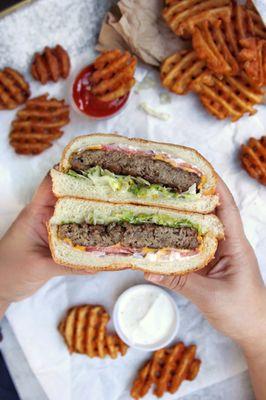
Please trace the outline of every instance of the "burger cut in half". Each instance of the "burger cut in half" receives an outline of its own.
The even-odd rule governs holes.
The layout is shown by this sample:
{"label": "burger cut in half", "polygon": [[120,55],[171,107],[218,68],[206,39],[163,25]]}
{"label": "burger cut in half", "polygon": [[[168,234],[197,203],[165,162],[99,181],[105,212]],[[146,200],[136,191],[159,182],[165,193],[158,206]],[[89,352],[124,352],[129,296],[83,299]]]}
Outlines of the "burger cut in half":
{"label": "burger cut in half", "polygon": [[164,274],[182,274],[202,268],[213,258],[217,248],[218,240],[223,238],[223,226],[217,217],[211,214],[207,215],[169,210],[155,207],[124,205],[65,197],[57,201],[54,213],[48,224],[49,241],[52,254],[55,262],[80,270],[97,271],[105,270],[138,269],[143,271]]}
{"label": "burger cut in half", "polygon": [[114,203],[125,203],[163,207],[178,210],[183,210],[204,213],[212,212],[218,204],[220,198],[215,194],[216,184],[216,175],[211,165],[195,150],[191,148],[170,144],[154,142],[141,139],[131,139],[115,134],[92,134],[75,138],[65,149],[59,166],[51,171],[54,192],[57,197],[70,196],[93,200],[108,201]]}

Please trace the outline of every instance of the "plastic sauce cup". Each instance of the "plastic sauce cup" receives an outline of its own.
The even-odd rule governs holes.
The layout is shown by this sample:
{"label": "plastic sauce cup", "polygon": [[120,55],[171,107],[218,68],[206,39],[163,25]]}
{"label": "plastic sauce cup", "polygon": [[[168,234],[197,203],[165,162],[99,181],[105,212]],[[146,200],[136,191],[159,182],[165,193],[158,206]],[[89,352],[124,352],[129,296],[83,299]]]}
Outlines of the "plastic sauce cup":
{"label": "plastic sauce cup", "polygon": [[170,344],[177,334],[180,323],[180,317],[178,308],[171,295],[161,288],[157,286],[149,284],[141,284],[128,289],[120,295],[115,305],[113,313],[113,319],[116,332],[123,341],[131,347],[139,350],[148,351],[154,351],[164,347]]}

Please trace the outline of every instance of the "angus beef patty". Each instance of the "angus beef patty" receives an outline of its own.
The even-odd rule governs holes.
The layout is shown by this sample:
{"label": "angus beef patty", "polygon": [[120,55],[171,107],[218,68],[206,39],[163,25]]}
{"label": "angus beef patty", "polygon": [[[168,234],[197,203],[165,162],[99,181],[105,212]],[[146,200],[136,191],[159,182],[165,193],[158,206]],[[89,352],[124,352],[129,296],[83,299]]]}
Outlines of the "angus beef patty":
{"label": "angus beef patty", "polygon": [[82,152],[73,154],[70,161],[72,169],[76,171],[84,171],[97,165],[116,174],[123,175],[130,175],[136,177],[140,177],[152,183],[160,184],[172,188],[179,193],[187,191],[195,182],[198,188],[201,179],[200,176],[193,172],[186,171],[180,168],[176,168],[164,161],[154,159],[150,156],[136,153],[128,153],[124,151],[114,150],[86,150]]}
{"label": "angus beef patty", "polygon": [[123,246],[138,248],[148,247],[153,248],[163,248],[168,247],[172,248],[193,249],[197,248],[199,245],[197,229],[185,227],[174,228],[152,224],[143,224],[135,225],[127,223],[120,224],[114,223],[107,225],[92,225],[85,223],[80,224],[74,223],[60,225],[58,228],[58,235],[60,239],[70,239],[74,245],[108,247],[119,243]]}

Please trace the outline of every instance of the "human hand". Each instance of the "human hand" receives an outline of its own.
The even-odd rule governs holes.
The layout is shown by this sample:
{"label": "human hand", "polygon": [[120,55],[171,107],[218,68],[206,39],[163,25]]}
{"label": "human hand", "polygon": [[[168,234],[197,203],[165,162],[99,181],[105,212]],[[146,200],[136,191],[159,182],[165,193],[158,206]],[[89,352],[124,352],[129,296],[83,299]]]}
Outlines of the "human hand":
{"label": "human hand", "polygon": [[219,179],[217,188],[221,204],[217,210],[217,215],[224,224],[225,232],[225,240],[220,243],[214,259],[207,267],[200,271],[182,276],[168,276],[145,274],[146,279],[180,293],[192,301],[202,312],[211,324],[218,330],[238,342],[247,352],[254,349],[254,344],[262,339],[265,343],[266,327],[266,290],[259,269],[255,254],[245,235],[239,211],[229,190],[223,181]]}
{"label": "human hand", "polygon": [[32,199],[31,203],[24,208],[19,215],[0,242],[0,310],[4,308],[12,302],[18,301],[30,296],[34,293],[51,278],[61,275],[81,273],[57,264],[52,260],[48,244],[48,239],[46,227],[46,223],[53,213],[54,207],[56,200],[52,192],[50,176],[46,176]]}

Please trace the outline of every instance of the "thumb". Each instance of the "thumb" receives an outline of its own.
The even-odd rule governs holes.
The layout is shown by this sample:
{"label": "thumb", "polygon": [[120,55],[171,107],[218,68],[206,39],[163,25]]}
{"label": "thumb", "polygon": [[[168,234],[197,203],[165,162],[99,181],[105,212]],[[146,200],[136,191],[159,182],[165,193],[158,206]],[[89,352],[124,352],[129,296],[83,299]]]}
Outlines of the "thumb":
{"label": "thumb", "polygon": [[210,301],[213,294],[214,290],[211,280],[204,276],[200,275],[196,273],[192,273],[184,275],[163,275],[149,274],[145,273],[145,279],[153,283],[167,288],[171,290],[184,296],[190,300],[200,308],[206,301]]}

